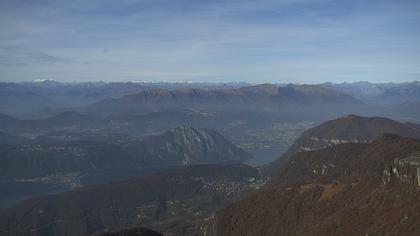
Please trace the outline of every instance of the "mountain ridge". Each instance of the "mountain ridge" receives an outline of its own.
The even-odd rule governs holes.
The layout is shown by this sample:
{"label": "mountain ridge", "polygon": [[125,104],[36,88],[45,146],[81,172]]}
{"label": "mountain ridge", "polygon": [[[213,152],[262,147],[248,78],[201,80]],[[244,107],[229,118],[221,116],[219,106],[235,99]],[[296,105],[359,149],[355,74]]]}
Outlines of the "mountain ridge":
{"label": "mountain ridge", "polygon": [[270,176],[277,169],[284,165],[294,153],[318,150],[345,143],[369,143],[386,134],[391,134],[398,135],[403,137],[420,138],[420,125],[408,122],[403,123],[395,121],[391,119],[382,117],[366,117],[353,114],[349,114],[335,119],[329,120],[322,123],[303,132],[293,143],[284,155],[266,166],[265,169]]}
{"label": "mountain ridge", "polygon": [[324,149],[297,153],[292,156],[284,169],[280,170],[275,177],[260,190],[252,193],[242,199],[227,205],[216,214],[215,226],[213,235],[313,235],[354,235],[377,234],[398,234],[403,233],[414,236],[420,232],[416,224],[420,218],[418,200],[420,196],[420,186],[416,170],[420,170],[420,165],[415,164],[414,157],[420,164],[420,139],[402,138],[395,135],[386,135],[371,143],[352,143],[342,144]]}
{"label": "mountain ridge", "polygon": [[325,103],[362,105],[362,103],[356,99],[348,95],[339,93],[327,88],[316,85],[290,85],[283,87],[270,84],[257,85],[226,90],[214,90],[187,88],[174,90],[158,89],[146,90],[139,93],[112,99],[108,98],[92,105],[91,109],[95,111],[117,111],[145,109],[145,110],[156,109],[167,109],[177,107],[188,107],[197,105],[197,103],[210,106],[231,105],[242,106],[252,104],[262,104],[269,106],[277,107],[282,104],[321,104]]}

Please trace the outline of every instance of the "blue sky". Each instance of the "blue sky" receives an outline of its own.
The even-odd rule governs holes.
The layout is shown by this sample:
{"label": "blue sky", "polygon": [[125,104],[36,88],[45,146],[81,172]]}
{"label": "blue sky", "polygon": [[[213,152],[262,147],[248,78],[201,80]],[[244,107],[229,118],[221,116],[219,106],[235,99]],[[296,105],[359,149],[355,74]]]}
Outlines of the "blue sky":
{"label": "blue sky", "polygon": [[395,82],[420,80],[420,0],[375,1],[299,0],[121,0],[74,0],[68,1],[28,0],[0,0],[0,81],[24,81],[51,78],[61,81],[196,81],[217,82],[230,81],[296,83],[343,82],[348,81]]}

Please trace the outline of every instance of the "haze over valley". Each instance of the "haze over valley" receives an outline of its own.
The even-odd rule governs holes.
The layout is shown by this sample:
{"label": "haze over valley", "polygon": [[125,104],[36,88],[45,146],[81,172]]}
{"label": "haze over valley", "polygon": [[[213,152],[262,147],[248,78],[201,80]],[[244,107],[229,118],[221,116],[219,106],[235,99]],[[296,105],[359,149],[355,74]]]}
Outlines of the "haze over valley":
{"label": "haze over valley", "polygon": [[[206,233],[228,235],[240,233],[225,229],[218,222],[235,213],[223,205],[239,198],[267,193],[280,181],[290,184],[305,177],[290,169],[302,154],[325,156],[317,150],[330,149],[337,145],[347,150],[377,142],[393,142],[401,137],[420,139],[419,114],[408,105],[420,104],[420,99],[416,94],[418,83],[386,84],[361,83],[349,84],[288,85],[266,84],[226,84],[164,83],[160,84],[136,83],[62,83],[49,80],[32,82],[0,84],[3,97],[10,97],[1,101],[5,108],[1,117],[1,203],[3,222],[11,222],[20,215],[35,214],[17,225],[2,224],[3,233],[24,234],[30,230],[38,235],[60,235],[66,232],[72,235],[89,234],[138,227],[147,227],[169,235]],[[402,165],[403,170],[408,172],[400,179],[417,187],[416,164]],[[338,159],[336,164],[313,164],[313,173],[324,175],[329,169],[339,165],[347,166]],[[34,95],[49,103],[37,105],[23,113],[12,108],[22,109],[19,104],[32,104]],[[276,232],[303,233],[297,228],[273,222]],[[415,147],[399,158],[413,158],[415,164],[418,151]],[[315,179],[311,186],[329,188],[331,183]],[[381,93],[367,94],[365,86],[384,88]],[[84,208],[92,199],[103,199],[96,208]],[[61,215],[57,213],[70,206],[74,213]],[[387,102],[380,104],[373,102],[378,96],[387,98]],[[348,188],[337,184],[340,180],[331,180],[334,188]],[[112,211],[108,213],[99,213],[110,204]],[[54,205],[48,210],[42,205],[44,201]],[[294,174],[290,180],[282,176],[285,172]],[[401,101],[401,93],[414,94]],[[71,104],[70,94],[80,99]],[[120,193],[134,198],[119,199]],[[390,134],[399,135],[391,138],[383,137]],[[153,195],[143,195],[152,190],[153,185]],[[284,187],[274,187],[278,192]],[[111,91],[122,91],[118,95]],[[394,119],[380,117],[385,115]]]}
{"label": "haze over valley", "polygon": [[0,236],[78,236],[82,235],[109,236],[184,236],[381,235],[420,235],[420,5],[417,1],[267,0],[198,1],[184,0],[129,0],[25,1],[3,0],[0,6]]}

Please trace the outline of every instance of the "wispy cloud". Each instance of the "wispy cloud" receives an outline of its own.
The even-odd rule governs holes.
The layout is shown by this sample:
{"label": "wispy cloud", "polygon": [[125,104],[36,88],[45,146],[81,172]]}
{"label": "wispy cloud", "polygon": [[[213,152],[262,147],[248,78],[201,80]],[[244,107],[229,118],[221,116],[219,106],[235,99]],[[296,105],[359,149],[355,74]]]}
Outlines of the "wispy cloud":
{"label": "wispy cloud", "polygon": [[7,66],[27,66],[30,64],[36,65],[43,64],[69,63],[75,62],[70,58],[55,56],[44,52],[38,51],[33,51],[16,47],[7,47],[1,48],[0,46],[0,65]]}
{"label": "wispy cloud", "polygon": [[94,1],[15,1],[3,0],[0,6],[0,80],[29,80],[43,76],[64,80],[202,80],[211,81],[244,80],[255,82],[273,81],[284,82],[311,82],[349,80],[394,81],[419,79],[420,63],[420,3],[408,0],[396,1],[281,0],[266,0],[200,1],[184,0],[166,1],[160,0]]}

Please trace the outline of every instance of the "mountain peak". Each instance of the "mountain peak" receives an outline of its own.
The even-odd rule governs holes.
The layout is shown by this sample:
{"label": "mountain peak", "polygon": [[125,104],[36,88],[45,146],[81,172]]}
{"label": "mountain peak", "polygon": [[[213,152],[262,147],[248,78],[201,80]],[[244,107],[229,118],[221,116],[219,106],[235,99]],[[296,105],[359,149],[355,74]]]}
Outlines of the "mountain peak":
{"label": "mountain peak", "polygon": [[364,118],[364,117],[353,114],[350,114],[343,116],[338,119],[345,119],[349,120],[358,119]]}
{"label": "mountain peak", "polygon": [[188,125],[180,125],[182,126],[177,126],[177,127],[172,129],[171,131],[174,132],[185,132],[196,131],[196,129]]}
{"label": "mountain peak", "polygon": [[188,125],[179,126],[166,132],[162,135],[157,136],[153,136],[143,140],[146,144],[146,146],[151,146],[160,147],[150,151],[161,156],[168,156],[177,157],[177,161],[185,165],[201,163],[241,162],[251,158],[250,154],[235,146],[220,134],[216,131],[207,129],[196,129]]}
{"label": "mountain peak", "polygon": [[279,86],[273,84],[269,84],[267,83],[265,84],[261,84],[250,86],[240,88],[241,91],[248,92],[256,93],[260,94],[273,95],[277,94],[279,91]]}
{"label": "mountain peak", "polygon": [[38,83],[44,83],[53,82],[57,82],[52,78],[48,79],[37,79],[33,80],[33,82]]}
{"label": "mountain peak", "polygon": [[350,114],[334,120],[328,121],[320,125],[305,131],[300,138],[296,140],[291,149],[294,151],[308,151],[321,149],[335,145],[345,143],[367,143],[372,141],[385,135],[396,135],[404,137],[420,138],[420,133],[417,131],[420,130],[420,126],[410,123],[401,123],[387,118],[379,117],[365,117],[352,114]]}

